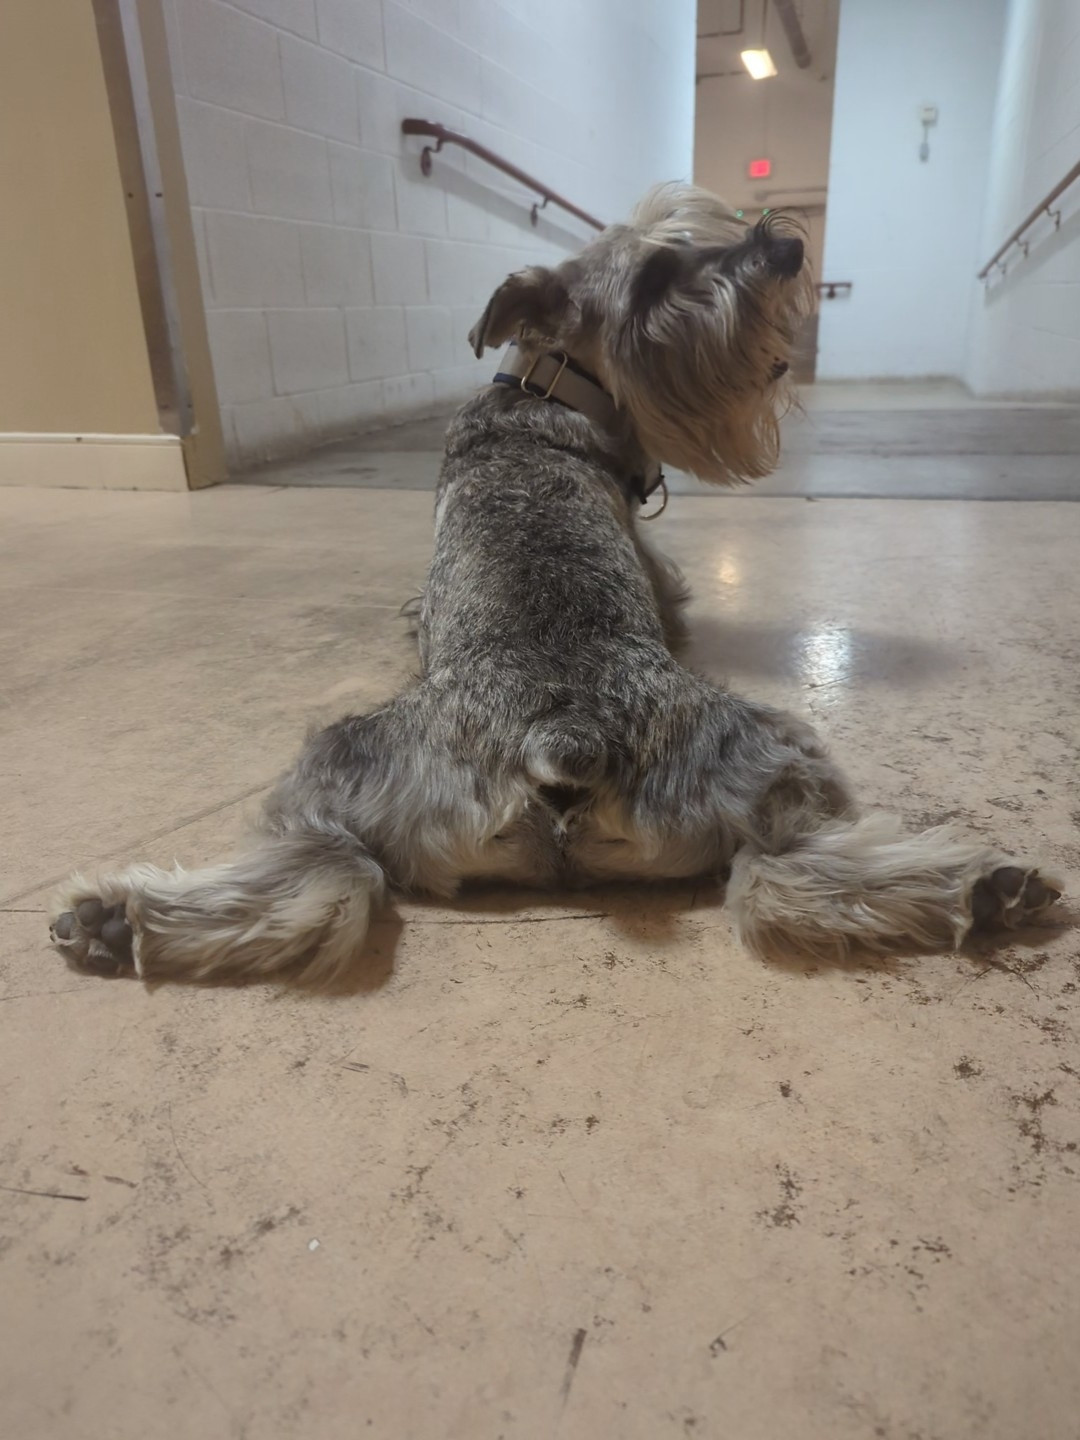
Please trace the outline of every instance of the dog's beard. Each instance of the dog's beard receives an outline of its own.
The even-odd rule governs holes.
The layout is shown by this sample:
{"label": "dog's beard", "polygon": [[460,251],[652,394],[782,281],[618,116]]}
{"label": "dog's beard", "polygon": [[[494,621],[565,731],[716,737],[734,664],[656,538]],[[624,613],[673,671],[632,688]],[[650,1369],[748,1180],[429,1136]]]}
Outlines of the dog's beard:
{"label": "dog's beard", "polygon": [[771,403],[763,403],[757,396],[737,398],[724,397],[721,410],[710,415],[688,412],[680,416],[669,407],[651,414],[645,412],[638,428],[644,449],[668,465],[715,483],[735,484],[764,477],[775,468],[779,458],[780,440],[779,418]]}

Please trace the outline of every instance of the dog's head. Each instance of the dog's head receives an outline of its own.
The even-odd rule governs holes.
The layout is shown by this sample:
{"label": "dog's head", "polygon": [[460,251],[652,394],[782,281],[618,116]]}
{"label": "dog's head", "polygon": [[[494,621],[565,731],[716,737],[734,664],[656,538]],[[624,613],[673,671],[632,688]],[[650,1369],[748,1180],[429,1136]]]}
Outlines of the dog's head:
{"label": "dog's head", "polygon": [[709,480],[730,483],[763,476],[775,467],[779,449],[778,419],[790,401],[786,377],[792,340],[812,297],[800,233],[794,222],[775,213],[751,228],[713,195],[687,184],[658,186],[644,198],[627,225],[612,226],[578,256],[555,268],[535,267],[510,276],[495,293],[469,338],[477,355],[514,337],[526,351],[564,350],[595,373],[629,415],[642,447],[655,458]]}

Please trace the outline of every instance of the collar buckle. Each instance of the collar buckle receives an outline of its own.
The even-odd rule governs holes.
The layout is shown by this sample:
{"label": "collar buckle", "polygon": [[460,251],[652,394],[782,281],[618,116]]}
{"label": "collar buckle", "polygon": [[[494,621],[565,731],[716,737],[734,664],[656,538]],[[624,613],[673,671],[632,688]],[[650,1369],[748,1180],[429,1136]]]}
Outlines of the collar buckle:
{"label": "collar buckle", "polygon": [[549,352],[548,358],[554,359],[561,355],[561,361],[545,392],[539,390],[539,385],[534,389],[529,389],[529,381],[537,365],[544,356],[542,351],[536,355],[526,370],[520,381],[520,387],[523,392],[545,400],[550,399],[569,361],[569,355],[565,352]]}

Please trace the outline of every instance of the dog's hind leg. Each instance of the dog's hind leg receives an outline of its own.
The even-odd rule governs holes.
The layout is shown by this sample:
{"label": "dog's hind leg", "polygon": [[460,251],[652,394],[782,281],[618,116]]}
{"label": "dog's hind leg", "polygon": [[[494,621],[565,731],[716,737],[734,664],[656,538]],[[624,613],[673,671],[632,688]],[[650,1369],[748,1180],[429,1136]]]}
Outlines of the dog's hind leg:
{"label": "dog's hind leg", "polygon": [[79,968],[105,974],[132,972],[148,980],[271,979],[302,975],[306,983],[328,983],[343,974],[362,948],[372,905],[384,891],[383,871],[353,839],[312,826],[265,839],[246,854],[226,864],[190,871],[139,864],[87,881],[76,874],[55,896],[51,933],[55,946]]}
{"label": "dog's hind leg", "polygon": [[53,903],[51,933],[55,947],[78,967],[102,973],[135,973],[147,979],[205,980],[302,978],[307,983],[331,982],[341,975],[361,951],[371,909],[385,891],[385,856],[402,850],[396,842],[416,819],[410,812],[409,784],[421,769],[415,720],[425,718],[416,691],[371,716],[349,718],[311,738],[295,767],[280,780],[264,809],[261,832],[250,851],[225,864],[189,871],[136,864],[90,881],[76,875],[61,888]]}
{"label": "dog's hind leg", "polygon": [[726,899],[742,941],[765,957],[803,955],[819,958],[839,957],[853,948],[881,953],[910,949],[956,947],[973,928],[1018,927],[1038,916],[1061,896],[1061,881],[945,826],[908,834],[898,819],[884,814],[856,815],[843,781],[810,729],[779,715],[766,745],[758,745],[761,760],[771,755],[776,770],[759,795],[732,868]]}
{"label": "dog's hind leg", "polygon": [[103,973],[133,973],[149,979],[204,980],[292,979],[315,984],[332,982],[346,971],[362,949],[371,910],[388,886],[449,896],[470,873],[526,880],[538,873],[536,859],[514,827],[525,802],[505,780],[497,785],[463,758],[463,744],[445,695],[423,683],[370,716],[349,717],[314,736],[266,803],[261,835],[250,851],[230,863],[189,872],[137,864],[91,881],[75,875],[55,896],[51,933],[56,948],[80,968]]}
{"label": "dog's hind leg", "polygon": [[793,838],[784,849],[773,852],[746,845],[735,856],[726,898],[740,937],[753,951],[768,958],[799,955],[834,959],[854,949],[886,954],[908,948],[956,948],[973,928],[1019,927],[1045,911],[1061,895],[1061,882],[944,826],[910,835],[893,816],[874,814],[856,820],[833,820]]}

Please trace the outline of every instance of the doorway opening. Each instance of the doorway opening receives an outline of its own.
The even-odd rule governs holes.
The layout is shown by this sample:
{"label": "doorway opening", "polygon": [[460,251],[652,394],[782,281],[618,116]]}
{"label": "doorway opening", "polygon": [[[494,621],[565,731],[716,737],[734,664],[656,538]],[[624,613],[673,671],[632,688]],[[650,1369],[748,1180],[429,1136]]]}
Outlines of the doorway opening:
{"label": "doorway opening", "polygon": [[[820,297],[826,293],[823,259],[839,6],[839,0],[699,0],[697,30],[694,180],[723,197],[751,222],[778,208],[795,215],[805,229],[808,259]],[[792,357],[793,375],[803,384],[813,381],[816,367],[818,318],[816,305],[799,338]]]}

